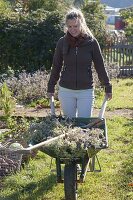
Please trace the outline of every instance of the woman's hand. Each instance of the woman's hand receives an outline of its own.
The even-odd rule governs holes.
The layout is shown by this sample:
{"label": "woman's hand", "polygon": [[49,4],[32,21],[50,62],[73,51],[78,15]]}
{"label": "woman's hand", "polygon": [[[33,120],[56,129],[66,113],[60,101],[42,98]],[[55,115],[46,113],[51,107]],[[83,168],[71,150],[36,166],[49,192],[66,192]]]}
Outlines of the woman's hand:
{"label": "woman's hand", "polygon": [[47,93],[48,98],[52,98],[50,97],[54,96],[54,93]]}
{"label": "woman's hand", "polygon": [[112,93],[106,93],[107,100],[111,100],[112,98]]}

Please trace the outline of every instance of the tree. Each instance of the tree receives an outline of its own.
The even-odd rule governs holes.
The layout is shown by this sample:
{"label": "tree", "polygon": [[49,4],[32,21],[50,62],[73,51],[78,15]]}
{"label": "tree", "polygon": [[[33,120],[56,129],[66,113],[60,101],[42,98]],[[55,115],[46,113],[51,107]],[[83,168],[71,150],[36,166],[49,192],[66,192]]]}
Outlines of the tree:
{"label": "tree", "polygon": [[49,11],[54,11],[58,10],[62,11],[62,10],[64,11],[71,3],[71,1],[69,0],[70,1],[64,0],[66,1],[62,0],[27,0],[29,1],[28,6],[29,4],[29,11],[33,10],[34,11],[38,9],[44,8],[42,9]]}
{"label": "tree", "polygon": [[1,17],[8,16],[12,13],[12,11],[11,4],[8,2],[4,0],[0,0],[0,15]]}
{"label": "tree", "polygon": [[75,7],[81,7],[83,5],[84,1],[85,0],[74,0],[74,3],[73,3]]}
{"label": "tree", "polygon": [[102,48],[104,45],[104,37],[106,32],[105,25],[105,20],[104,7],[100,2],[100,0],[95,0],[97,1],[92,2],[94,1],[85,1],[82,7],[81,8],[83,12],[86,19],[87,24],[91,31],[93,32],[94,36],[98,39],[101,46]]}
{"label": "tree", "polygon": [[128,8],[130,9],[124,9],[120,11],[120,14],[125,22],[126,26],[125,27],[125,32],[127,36],[131,36],[132,35],[133,37],[133,8]]}

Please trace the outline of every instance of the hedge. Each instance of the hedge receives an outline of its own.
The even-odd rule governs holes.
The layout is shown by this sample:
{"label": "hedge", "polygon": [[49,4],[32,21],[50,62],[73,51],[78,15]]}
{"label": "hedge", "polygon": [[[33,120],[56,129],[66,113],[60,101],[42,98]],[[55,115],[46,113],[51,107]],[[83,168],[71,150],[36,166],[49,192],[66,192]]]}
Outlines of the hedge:
{"label": "hedge", "polygon": [[53,12],[50,12],[42,10],[39,10],[31,14],[32,16],[25,17],[21,17],[19,20],[0,18],[0,62],[1,72],[5,72],[9,66],[16,71],[20,71],[25,70],[29,72],[32,72],[41,68],[49,69],[51,67],[53,55],[55,48],[57,40],[63,35],[63,31],[61,26],[62,22],[62,18],[61,14],[57,11]]}

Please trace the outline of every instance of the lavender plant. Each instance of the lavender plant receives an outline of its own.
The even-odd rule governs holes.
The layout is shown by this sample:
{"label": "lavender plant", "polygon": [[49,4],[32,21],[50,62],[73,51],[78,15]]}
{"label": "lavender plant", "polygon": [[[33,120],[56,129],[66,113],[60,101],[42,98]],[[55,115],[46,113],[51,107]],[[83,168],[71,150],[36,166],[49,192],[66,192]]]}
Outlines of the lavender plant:
{"label": "lavender plant", "polygon": [[[108,74],[110,81],[112,79],[116,79],[118,77],[119,73],[119,68],[118,63],[110,63],[105,60],[105,68]],[[93,71],[93,75],[94,83],[95,87],[100,87],[100,82],[98,78],[98,76],[94,67],[94,65],[92,69]]]}
{"label": "lavender plant", "polygon": [[[35,100],[37,100],[43,98],[47,98],[47,85],[49,77],[49,73],[47,71],[43,71],[39,70],[32,74],[28,73],[27,73],[24,71],[17,76],[19,77],[14,76],[14,73],[13,75],[7,78],[5,75],[1,80],[4,80],[12,92],[14,97],[16,98],[18,102],[25,103],[29,103]],[[110,78],[110,79],[118,77],[119,69],[116,63],[109,63],[105,62],[105,66]],[[93,69],[93,77],[95,86],[98,87],[100,86],[100,83],[94,68]],[[55,95],[57,98],[58,86],[56,86],[55,91]],[[3,82],[1,81],[0,83],[0,87],[2,86]]]}
{"label": "lavender plant", "polygon": [[45,71],[41,71],[39,70],[32,74],[28,73],[27,74],[24,70],[22,73],[20,73],[18,77],[13,76],[8,78],[5,80],[9,88],[10,88],[18,102],[20,102],[24,103],[29,102],[35,99],[38,99],[43,97],[45,98],[47,97],[46,92],[47,85],[49,74]]}

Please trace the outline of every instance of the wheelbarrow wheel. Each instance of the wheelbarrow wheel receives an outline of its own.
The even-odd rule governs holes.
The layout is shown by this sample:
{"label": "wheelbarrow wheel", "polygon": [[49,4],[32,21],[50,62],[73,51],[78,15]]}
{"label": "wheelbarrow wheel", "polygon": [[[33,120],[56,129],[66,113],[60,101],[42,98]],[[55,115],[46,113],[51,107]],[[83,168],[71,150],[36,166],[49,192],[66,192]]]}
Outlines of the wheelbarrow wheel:
{"label": "wheelbarrow wheel", "polygon": [[65,165],[64,170],[64,186],[65,196],[65,200],[77,200],[77,166],[75,162],[71,162],[71,163]]}

